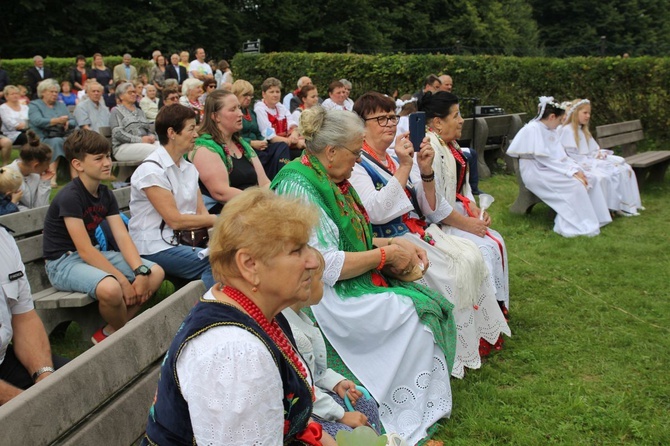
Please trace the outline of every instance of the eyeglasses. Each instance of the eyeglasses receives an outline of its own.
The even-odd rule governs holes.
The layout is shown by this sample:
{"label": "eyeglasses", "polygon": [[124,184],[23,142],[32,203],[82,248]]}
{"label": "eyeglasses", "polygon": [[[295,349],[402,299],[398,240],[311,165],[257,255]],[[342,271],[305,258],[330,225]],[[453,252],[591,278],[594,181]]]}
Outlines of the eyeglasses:
{"label": "eyeglasses", "polygon": [[384,115],[380,116],[367,118],[364,119],[364,121],[376,120],[378,124],[382,127],[397,125],[399,121],[399,116],[395,115],[390,116]]}
{"label": "eyeglasses", "polygon": [[360,158],[362,156],[363,150],[361,149],[355,150],[355,151],[350,149],[345,146],[339,146],[337,147],[343,148],[348,151],[356,157],[356,159]]}
{"label": "eyeglasses", "polygon": [[216,88],[216,85],[212,84],[211,84],[207,86],[208,90],[210,88]]}

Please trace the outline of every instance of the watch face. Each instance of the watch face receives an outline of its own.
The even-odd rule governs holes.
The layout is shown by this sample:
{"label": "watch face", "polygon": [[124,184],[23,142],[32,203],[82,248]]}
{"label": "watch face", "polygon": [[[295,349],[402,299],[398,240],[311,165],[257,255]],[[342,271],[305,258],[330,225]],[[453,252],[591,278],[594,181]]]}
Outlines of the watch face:
{"label": "watch face", "polygon": [[144,275],[148,275],[152,272],[151,271],[149,267],[145,265],[141,265],[135,270],[135,274]]}

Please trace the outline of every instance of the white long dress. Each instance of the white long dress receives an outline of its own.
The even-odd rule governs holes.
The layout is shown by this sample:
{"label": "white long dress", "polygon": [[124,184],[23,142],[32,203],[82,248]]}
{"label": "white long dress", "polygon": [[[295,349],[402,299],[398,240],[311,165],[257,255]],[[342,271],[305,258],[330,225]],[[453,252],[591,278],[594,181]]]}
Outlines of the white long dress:
{"label": "white long dress", "polygon": [[568,156],[575,160],[584,170],[592,172],[596,176],[604,178],[609,187],[607,193],[607,201],[609,209],[616,211],[620,211],[630,214],[637,214],[637,210],[642,207],[636,176],[631,166],[626,163],[624,158],[602,151],[593,137],[588,138],[580,127],[577,132],[578,138],[578,143],[572,126],[564,126],[559,130],[560,141]]}
{"label": "white long dress", "polygon": [[[511,336],[511,332],[497,303],[492,279],[476,244],[462,238],[444,234],[435,226],[431,226],[431,233],[435,234],[433,246],[414,233],[408,232],[401,237],[426,250],[430,263],[425,275],[419,282],[439,292],[455,306],[453,311],[458,333],[455,362],[451,372],[453,377],[462,378],[465,372],[464,368],[477,369],[482,365],[479,350],[479,339],[482,338],[494,345],[501,333]],[[350,180],[360,197],[373,225],[385,224],[406,214],[418,219],[414,205],[396,178],[364,156],[362,163],[356,165]],[[435,210],[431,209],[425,196],[417,167],[413,172],[412,178],[421,212],[435,221],[443,220],[453,210],[447,201],[438,196],[438,202]],[[371,168],[387,181],[385,185],[375,184],[365,167]],[[383,238],[392,236],[384,233]]]}
{"label": "white long dress", "polygon": [[564,237],[584,236],[597,236],[601,227],[612,221],[601,189],[594,187],[587,188],[572,175],[583,170],[576,162],[568,157],[559,141],[557,132],[538,121],[531,121],[518,132],[507,151],[508,156],[519,158],[519,167],[521,176],[526,187],[557,213],[553,230]]}
{"label": "white long dress", "polygon": [[[439,420],[450,416],[452,408],[452,398],[449,373],[444,354],[435,342],[431,331],[421,322],[410,298],[387,292],[363,295],[359,297],[343,298],[336,293],[334,287],[340,276],[345,260],[345,252],[339,250],[339,231],[337,226],[321,208],[319,224],[309,243],[324,255],[326,266],[323,277],[324,285],[324,296],[321,302],[312,309],[320,327],[345,364],[370,392],[380,405],[380,418],[386,432],[396,432],[412,446],[426,436],[428,428]],[[277,193],[300,197],[310,202],[316,202],[317,193],[310,184],[299,177],[279,183],[276,188]]]}
{"label": "white long dress", "polygon": [[[509,283],[508,260],[505,242],[498,232],[489,227],[489,234],[497,240],[488,236],[481,237],[445,224],[439,225],[446,234],[453,235],[464,238],[473,242],[478,246],[493,280],[497,300],[503,302],[509,309]],[[433,168],[435,175],[435,184],[436,192],[442,197],[459,213],[467,216],[467,212],[461,202],[456,200],[457,173],[456,166],[456,161],[450,149],[442,144],[441,140],[433,132],[426,132],[430,139],[431,145],[435,152],[433,163]],[[471,201],[475,202],[468,180],[467,174],[462,187],[462,195]],[[433,221],[439,224],[441,220]],[[499,246],[496,240],[500,242]]]}

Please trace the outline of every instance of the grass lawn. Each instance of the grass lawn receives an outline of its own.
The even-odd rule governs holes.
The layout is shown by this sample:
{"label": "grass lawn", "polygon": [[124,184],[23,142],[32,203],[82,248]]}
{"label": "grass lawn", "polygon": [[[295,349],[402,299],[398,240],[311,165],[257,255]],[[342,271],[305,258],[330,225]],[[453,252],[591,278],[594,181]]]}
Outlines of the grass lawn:
{"label": "grass lawn", "polygon": [[[493,353],[480,370],[468,372],[463,380],[451,380],[454,408],[451,419],[442,422],[434,437],[450,445],[486,445],[503,444],[526,445],[560,444],[573,445],[607,445],[611,444],[670,445],[670,294],[668,290],[670,263],[670,208],[670,181],[666,178],[664,185],[647,187],[643,192],[644,211],[640,217],[615,219],[598,237],[565,239],[552,232],[553,216],[549,207],[538,204],[529,216],[511,215],[508,209],[518,193],[514,176],[498,175],[481,183],[481,188],[497,198],[490,210],[494,220],[493,227],[502,233],[508,245],[510,274],[512,339],[508,339],[502,352]],[[52,336],[53,351],[72,357],[87,347],[78,341],[78,328],[73,324],[64,335]]]}

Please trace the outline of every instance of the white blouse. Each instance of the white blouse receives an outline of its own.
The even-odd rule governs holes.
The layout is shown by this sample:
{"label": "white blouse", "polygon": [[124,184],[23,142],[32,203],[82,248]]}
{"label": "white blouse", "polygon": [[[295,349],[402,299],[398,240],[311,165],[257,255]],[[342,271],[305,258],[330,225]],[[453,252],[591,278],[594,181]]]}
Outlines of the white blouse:
{"label": "white blouse", "polygon": [[[282,381],[277,367],[267,347],[254,335],[239,327],[223,326],[210,329],[189,341],[183,349],[176,363],[177,376],[182,394],[188,405],[192,427],[197,444],[238,446],[259,445],[279,446],[283,444],[283,433],[284,417]],[[204,299],[215,299],[209,290]]]}
{"label": "white blouse", "polygon": [[29,116],[29,109],[27,105],[20,105],[20,110],[18,111],[13,110],[7,103],[0,105],[0,117],[2,121],[2,125],[1,130],[13,143],[19,135],[21,131],[16,130],[16,126],[22,122],[28,122]]}
{"label": "white blouse", "polygon": [[279,119],[286,118],[287,120],[287,131],[290,131],[292,128],[297,127],[297,123],[289,112],[281,103],[277,103],[274,109],[271,109],[261,100],[254,105],[254,111],[256,114],[258,126],[261,133],[265,138],[269,134],[267,133],[268,129],[274,130],[267,115],[278,116]]}
{"label": "white blouse", "polygon": [[[165,240],[170,240],[173,235],[173,230],[166,224],[161,235],[160,226],[163,219],[148,199],[144,190],[149,187],[158,186],[171,192],[174,197],[178,209],[181,214],[197,214],[199,184],[198,186],[198,171],[191,163],[184,159],[180,160],[179,166],[176,165],[164,147],[160,146],[136,169],[131,178],[131,187],[129,232],[138,250],[140,255],[153,254],[172,248]],[[155,160],[160,166],[154,163],[146,160]]]}

